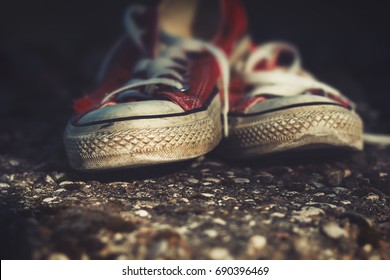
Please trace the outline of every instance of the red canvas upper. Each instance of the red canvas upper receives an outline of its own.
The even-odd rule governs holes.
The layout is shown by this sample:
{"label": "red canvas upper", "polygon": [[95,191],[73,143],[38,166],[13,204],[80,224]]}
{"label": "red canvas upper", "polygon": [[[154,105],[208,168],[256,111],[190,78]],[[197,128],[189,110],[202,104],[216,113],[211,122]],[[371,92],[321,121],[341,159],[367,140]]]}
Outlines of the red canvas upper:
{"label": "red canvas upper", "polygon": [[[115,104],[112,100],[107,104],[101,104],[101,102],[107,94],[122,86],[124,83],[129,81],[133,76],[133,69],[137,62],[146,56],[153,57],[153,52],[155,48],[158,26],[158,21],[157,6],[149,6],[145,13],[137,19],[139,23],[145,31],[142,38],[143,44],[149,47],[147,52],[139,48],[130,38],[126,38],[120,45],[115,54],[106,75],[96,90],[80,99],[74,101],[74,109],[78,116],[100,107]],[[162,87],[162,89],[156,92],[156,98],[161,98],[174,102],[186,110],[201,108],[209,97],[214,88],[217,84],[221,74],[217,60],[209,51],[205,50],[192,58],[188,56],[191,61],[187,79],[189,87],[188,91],[182,92],[172,89]],[[240,0],[220,0],[221,6],[221,19],[218,31],[213,40],[212,43],[224,51],[228,57],[231,53],[236,41],[245,33],[247,25],[244,9]]]}
{"label": "red canvas upper", "polygon": [[[132,69],[138,60],[145,55],[145,50],[141,50],[131,39],[130,37],[124,36],[120,41],[111,60],[102,81],[101,81],[99,86],[92,92],[85,96],[75,101],[73,107],[76,113],[79,115],[95,109],[106,94],[114,90],[119,86],[130,79],[132,75]],[[142,35],[142,40],[146,46],[151,46],[150,49],[146,50],[146,55],[152,56],[153,50],[157,35],[157,5],[152,5],[146,9],[142,16],[138,15],[137,19],[140,23],[145,31]]]}

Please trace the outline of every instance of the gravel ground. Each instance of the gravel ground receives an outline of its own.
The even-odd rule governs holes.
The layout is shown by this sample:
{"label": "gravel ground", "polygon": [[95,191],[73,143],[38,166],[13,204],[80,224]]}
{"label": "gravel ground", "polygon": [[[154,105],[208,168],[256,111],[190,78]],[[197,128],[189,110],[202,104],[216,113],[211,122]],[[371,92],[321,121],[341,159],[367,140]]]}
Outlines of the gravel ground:
{"label": "gravel ground", "polygon": [[[0,235],[1,259],[36,259],[390,259],[390,147],[367,146],[363,152],[350,154],[337,153],[316,154],[310,158],[302,158],[302,153],[275,158],[265,158],[249,162],[226,162],[213,155],[182,163],[117,172],[82,174],[71,170],[67,163],[61,137],[67,114],[54,114],[50,109],[29,117],[15,117],[1,120],[0,145]],[[59,106],[51,106],[55,111]]]}

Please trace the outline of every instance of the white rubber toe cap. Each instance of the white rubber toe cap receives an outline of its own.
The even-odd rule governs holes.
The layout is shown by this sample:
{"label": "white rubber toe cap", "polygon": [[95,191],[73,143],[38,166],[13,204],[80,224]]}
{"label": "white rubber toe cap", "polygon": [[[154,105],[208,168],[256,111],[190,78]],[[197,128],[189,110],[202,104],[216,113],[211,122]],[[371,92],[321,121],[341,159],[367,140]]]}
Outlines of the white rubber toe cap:
{"label": "white rubber toe cap", "polygon": [[185,111],[178,105],[174,103],[169,101],[159,100],[149,100],[146,101],[122,103],[114,105],[107,106],[90,112],[81,117],[78,122],[80,125],[85,124],[93,122],[102,121],[108,121],[116,119],[124,118],[137,117],[157,115],[166,115],[170,114],[181,113]]}
{"label": "white rubber toe cap", "polygon": [[286,107],[297,105],[302,105],[302,106],[314,103],[327,103],[337,105],[341,105],[329,98],[320,96],[305,94],[306,95],[301,95],[286,97],[276,98],[256,103],[249,109],[247,113],[260,113],[281,108]]}

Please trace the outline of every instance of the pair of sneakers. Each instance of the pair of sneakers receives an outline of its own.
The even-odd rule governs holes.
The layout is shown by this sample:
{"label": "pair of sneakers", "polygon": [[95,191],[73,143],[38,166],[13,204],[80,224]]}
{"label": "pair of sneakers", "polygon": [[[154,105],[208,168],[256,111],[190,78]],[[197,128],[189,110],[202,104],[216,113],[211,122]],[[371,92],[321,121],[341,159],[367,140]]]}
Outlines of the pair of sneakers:
{"label": "pair of sneakers", "polygon": [[136,4],[129,7],[124,18],[126,33],[114,46],[109,53],[99,74],[100,83],[95,91],[74,102],[75,114],[67,126],[64,136],[66,149],[71,166],[79,170],[102,170],[144,166],[186,160],[205,154],[217,147],[220,154],[228,158],[248,158],[273,153],[298,149],[314,149],[331,146],[361,151],[363,145],[361,120],[354,110],[354,105],[336,89],[317,80],[302,68],[298,52],[294,46],[281,42],[270,42],[256,47],[246,35],[247,22],[244,8],[239,0],[204,1],[172,0],[154,4]]}

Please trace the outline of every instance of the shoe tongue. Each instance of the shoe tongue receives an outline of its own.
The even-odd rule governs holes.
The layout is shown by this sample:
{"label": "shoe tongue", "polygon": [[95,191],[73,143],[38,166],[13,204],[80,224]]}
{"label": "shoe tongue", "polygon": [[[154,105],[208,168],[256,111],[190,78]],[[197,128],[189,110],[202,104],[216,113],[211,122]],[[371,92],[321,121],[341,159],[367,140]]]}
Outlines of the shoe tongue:
{"label": "shoe tongue", "polygon": [[218,1],[204,0],[166,0],[161,2],[160,9],[159,8],[161,29],[166,33],[173,37],[186,38],[193,38],[211,43],[221,49],[229,56],[232,54],[235,43],[246,33],[247,24],[245,12],[242,4],[240,0],[222,0]]}
{"label": "shoe tongue", "polygon": [[145,57],[153,57],[155,53],[157,47],[158,29],[158,13],[157,8],[160,1],[156,0],[145,1],[145,0],[138,3],[132,4],[127,10],[124,17],[124,22],[126,30],[130,40],[143,52]]}
{"label": "shoe tongue", "polygon": [[230,56],[234,50],[235,45],[238,40],[243,37],[246,32],[247,28],[247,19],[244,7],[240,0],[223,0],[225,1],[220,1],[222,5],[221,10],[221,18],[218,31],[214,39],[213,38],[213,43],[219,47],[224,50],[227,55]]}

